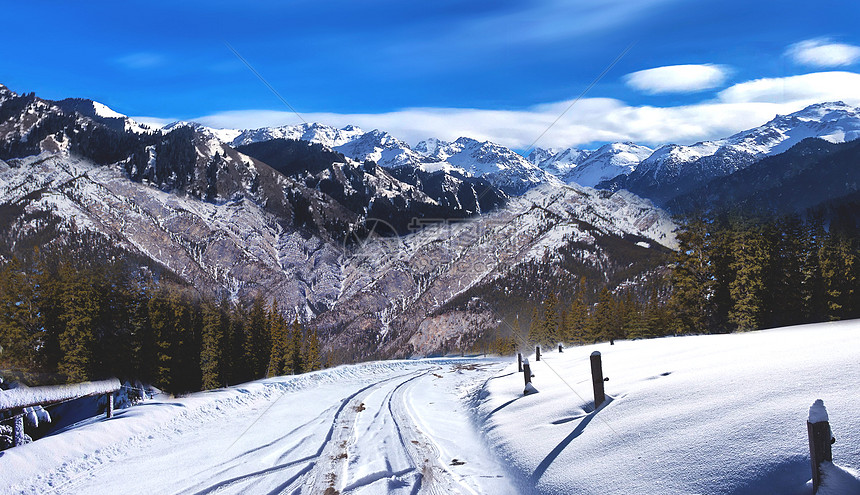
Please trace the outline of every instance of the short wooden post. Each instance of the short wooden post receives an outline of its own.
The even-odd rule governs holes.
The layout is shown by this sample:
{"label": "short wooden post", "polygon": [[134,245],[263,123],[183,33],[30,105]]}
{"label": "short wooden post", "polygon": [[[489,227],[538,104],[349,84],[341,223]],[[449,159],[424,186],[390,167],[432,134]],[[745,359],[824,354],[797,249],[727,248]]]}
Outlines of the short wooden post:
{"label": "short wooden post", "polygon": [[601,355],[599,351],[594,351],[590,357],[591,369],[595,402],[595,411],[605,400],[604,381],[603,377]]}
{"label": "short wooden post", "polygon": [[107,418],[111,418],[113,417],[114,409],[114,394],[115,393],[111,392],[107,394],[106,419]]}
{"label": "short wooden post", "polygon": [[517,353],[518,365],[518,372],[523,372],[522,355],[521,353]]}
{"label": "short wooden post", "polygon": [[559,343],[558,346],[558,352],[561,353],[563,352],[563,347],[561,343]]}
{"label": "short wooden post", "polygon": [[832,462],[832,450],[831,445],[835,440],[832,436],[827,412],[822,400],[818,398],[810,408],[807,424],[810,455],[812,471],[813,494],[817,493],[822,481],[821,464],[824,460]]}
{"label": "short wooden post", "polygon": [[524,359],[523,364],[523,370],[524,380],[525,384],[523,394],[526,395],[537,393],[538,391],[531,382],[532,375],[529,364],[528,359]]}
{"label": "short wooden post", "polygon": [[24,426],[23,409],[17,409],[12,411],[13,415],[15,416],[13,421],[12,444],[13,447],[23,445],[24,443]]}
{"label": "short wooden post", "polygon": [[531,382],[531,373],[530,366],[528,362],[528,360],[525,360],[523,364],[523,369],[524,381],[526,385],[530,384]]}
{"label": "short wooden post", "polygon": [[540,361],[540,346],[537,346],[535,347],[536,361]]}

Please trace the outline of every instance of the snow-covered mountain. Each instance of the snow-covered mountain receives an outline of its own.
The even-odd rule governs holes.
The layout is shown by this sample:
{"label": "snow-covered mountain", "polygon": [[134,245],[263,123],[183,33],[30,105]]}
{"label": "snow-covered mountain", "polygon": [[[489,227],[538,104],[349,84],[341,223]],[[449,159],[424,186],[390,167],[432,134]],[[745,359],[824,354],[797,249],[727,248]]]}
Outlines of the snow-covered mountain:
{"label": "snow-covered mountain", "polygon": [[[235,148],[223,140],[224,134],[196,124],[176,124],[165,130],[139,133],[99,120],[117,118],[103,112],[94,118],[31,95],[20,96],[0,87],[0,244],[6,252],[44,235],[62,242],[64,233],[81,231],[104,238],[131,255],[162,267],[202,292],[237,298],[260,291],[319,331],[326,349],[344,360],[432,352],[442,345],[441,335],[463,337],[462,312],[445,306],[472,286],[498,279],[524,263],[554,259],[552,253],[563,248],[576,263],[603,271],[607,265],[628,267],[629,257],[618,259],[618,246],[639,256],[662,255],[673,245],[672,224],[666,213],[633,195],[565,186],[515,153],[496,145],[464,139],[439,145],[432,153],[446,163],[464,163],[468,156],[476,160],[475,171],[529,191],[502,207],[507,198],[485,178],[464,176],[455,170],[428,171],[405,166],[386,169],[371,161],[358,162],[321,143],[280,139],[267,140]],[[400,146],[399,142],[380,132],[361,134],[371,141]],[[391,227],[385,237],[378,237],[381,222]]]}
{"label": "snow-covered mountain", "polygon": [[90,100],[78,98],[69,98],[55,102],[54,104],[70,114],[76,112],[84,116],[99,122],[107,126],[120,131],[128,131],[138,133],[152,133],[156,130],[144,124],[137,122],[125,115],[118,113],[102,103]]}
{"label": "snow-covered mountain", "polygon": [[[647,147],[631,143],[613,143],[602,146],[593,152],[578,152],[582,158],[580,162],[567,173],[563,178],[567,183],[574,183],[585,186],[592,187],[602,181],[621,175],[627,175],[634,171],[640,163],[650,155],[653,150]],[[575,152],[568,155],[571,160],[576,156]]]}
{"label": "snow-covered mountain", "polygon": [[588,157],[591,152],[586,150],[582,150],[577,148],[568,148],[560,151],[546,150],[540,150],[543,152],[536,155],[533,151],[529,156],[529,160],[540,158],[540,161],[536,163],[540,168],[560,178],[567,176],[568,174]]}
{"label": "snow-covered mountain", "polygon": [[[623,245],[640,254],[675,248],[674,224],[668,213],[655,207],[648,201],[624,191],[614,193],[576,186],[545,184],[532,189],[522,196],[512,198],[504,208],[466,221],[437,224],[398,240],[382,239],[367,243],[361,251],[353,253],[344,269],[344,290],[332,309],[315,320],[316,327],[326,334],[341,328],[334,342],[335,347],[366,347],[383,356],[405,351],[423,353],[441,346],[469,328],[464,324],[474,313],[447,306],[468,291],[521,273],[521,268],[535,262],[547,265],[558,276],[564,274],[564,260],[575,259],[578,266],[593,267],[604,274],[613,270],[609,267],[620,262],[610,245]],[[497,324],[495,311],[474,311],[485,325]],[[354,308],[363,308],[358,316]]]}
{"label": "snow-covered mountain", "polygon": [[383,167],[390,169],[396,169],[402,167],[412,167],[424,171],[449,170],[455,169],[449,164],[429,159],[425,156],[411,149],[408,144],[394,137],[386,131],[374,130],[357,136],[350,141],[335,147],[336,150],[353,159],[359,161],[371,160]]}
{"label": "snow-covered mountain", "polygon": [[237,131],[239,133],[230,139],[230,145],[238,146],[275,139],[287,139],[308,141],[325,145],[332,148],[338,147],[351,141],[364,134],[363,130],[356,126],[349,125],[340,129],[322,124],[316,123],[302,123],[302,124]]}
{"label": "snow-covered mountain", "polygon": [[819,137],[834,143],[849,141],[860,138],[860,110],[840,102],[815,104],[787,116],[778,116],[761,126],[718,140],[701,142],[688,146],[671,144],[660,147],[644,160],[628,176],[622,176],[600,183],[598,187],[614,189],[624,188],[652,199],[662,204],[715,178],[729,175],[748,166],[765,157],[781,153],[808,137]]}
{"label": "snow-covered mountain", "polygon": [[[414,148],[385,131],[376,129],[366,132],[355,126],[348,126],[341,129],[315,123],[249,130],[207,129],[223,141],[235,147],[279,139],[301,140],[325,145],[358,162],[370,160],[387,169],[411,168],[424,172],[449,172],[484,179],[494,186],[509,194],[519,195],[530,188],[543,183],[560,183],[552,173],[547,173],[517,153],[503,146],[489,142],[481,142],[464,137],[450,143],[433,138],[418,143]],[[164,129],[169,130],[178,124],[172,124]]]}
{"label": "snow-covered mountain", "polygon": [[560,184],[557,178],[541,169],[519,154],[503,146],[487,141],[482,142],[466,137],[462,137],[453,142],[447,142],[436,139],[419,143],[416,148],[432,162],[446,162],[467,172],[476,177],[482,177],[509,194],[518,195],[539,184],[547,183]]}

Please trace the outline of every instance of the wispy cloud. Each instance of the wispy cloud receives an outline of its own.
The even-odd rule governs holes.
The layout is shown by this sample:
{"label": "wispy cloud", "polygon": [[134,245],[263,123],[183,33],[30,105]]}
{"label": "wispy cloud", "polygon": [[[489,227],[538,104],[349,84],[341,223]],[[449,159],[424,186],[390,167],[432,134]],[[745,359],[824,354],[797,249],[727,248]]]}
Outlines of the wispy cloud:
{"label": "wispy cloud", "polygon": [[[633,106],[617,99],[603,98],[586,98],[579,101],[536,145],[540,147],[569,147],[616,141],[633,141],[645,144],[686,143],[719,138],[762,124],[776,115],[790,113],[816,102],[840,100],[853,105],[860,105],[860,74],[836,71],[815,73],[781,78],[759,79],[736,84],[720,92],[716,98],[695,104],[671,107]],[[462,108],[410,108],[386,113],[366,114],[346,114],[301,112],[307,122],[319,122],[339,127],[354,123],[367,130],[381,129],[412,144],[429,137],[451,140],[464,136],[496,142],[516,149],[524,149],[551,124],[571,102],[563,101],[518,110],[501,110]],[[296,115],[288,111],[247,110],[220,113],[193,119],[206,125],[219,128],[255,128],[299,123]]]}
{"label": "wispy cloud", "polygon": [[719,87],[724,83],[729,74],[729,69],[724,66],[712,64],[690,64],[686,65],[676,65],[653,68],[632,73],[624,77],[626,84],[632,88],[650,94],[677,93],[691,93]]}
{"label": "wispy cloud", "polygon": [[799,64],[820,67],[838,67],[850,65],[860,61],[860,47],[853,45],[832,42],[831,40],[824,38],[806,40],[792,45],[787,49],[786,54]]}
{"label": "wispy cloud", "polygon": [[157,53],[145,52],[135,52],[114,59],[115,63],[125,68],[130,69],[138,70],[155,68],[161,66],[165,63],[165,57]]}

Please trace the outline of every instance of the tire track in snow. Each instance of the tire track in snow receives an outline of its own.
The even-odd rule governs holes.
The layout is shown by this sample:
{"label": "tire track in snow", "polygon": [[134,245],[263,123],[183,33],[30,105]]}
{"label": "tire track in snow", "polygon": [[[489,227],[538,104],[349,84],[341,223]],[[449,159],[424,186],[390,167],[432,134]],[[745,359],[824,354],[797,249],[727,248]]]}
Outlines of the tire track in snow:
{"label": "tire track in snow", "polygon": [[[412,375],[415,373],[406,373],[378,381],[365,386],[343,399],[329,421],[331,425],[317,450],[312,454],[295,460],[282,462],[272,467],[247,473],[214,483],[195,488],[181,490],[177,493],[188,493],[191,489],[195,495],[206,495],[220,492],[240,484],[246,483],[250,484],[259,482],[263,478],[267,478],[274,474],[296,466],[302,463],[306,463],[297,473],[273,489],[265,489],[270,493],[281,493],[307,485],[309,479],[313,480],[311,486],[318,487],[322,484],[316,481],[324,467],[320,467],[320,460],[325,458],[328,453],[336,448],[336,440],[340,438],[338,434],[341,424],[354,421],[354,406],[348,407],[359,402],[364,397],[375,390],[403,377]],[[329,485],[327,484],[320,490],[307,492],[303,490],[302,493],[323,493]],[[281,461],[292,452],[289,450],[282,452],[278,460]],[[259,447],[247,452],[240,454],[237,458],[253,452],[259,452]],[[269,442],[269,446],[277,446],[276,442]],[[315,418],[303,426],[316,422]],[[296,428],[292,431],[300,432],[302,428]],[[217,474],[224,474],[224,470]]]}

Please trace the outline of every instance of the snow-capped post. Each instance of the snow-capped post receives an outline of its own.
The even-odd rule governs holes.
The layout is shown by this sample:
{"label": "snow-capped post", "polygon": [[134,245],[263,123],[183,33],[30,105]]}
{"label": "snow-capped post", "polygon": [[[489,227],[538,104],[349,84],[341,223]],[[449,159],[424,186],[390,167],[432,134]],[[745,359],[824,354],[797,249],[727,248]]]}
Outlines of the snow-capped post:
{"label": "snow-capped post", "polygon": [[810,453],[812,472],[813,494],[817,493],[818,489],[821,484],[822,474],[820,470],[822,461],[828,461],[832,462],[832,450],[831,445],[835,442],[835,438],[832,436],[827,411],[822,400],[818,398],[810,408],[807,424]]}
{"label": "snow-capped post", "polygon": [[114,393],[110,391],[107,395],[106,414],[106,418],[112,418],[114,411]]}
{"label": "snow-capped post", "polygon": [[517,352],[518,366],[518,372],[523,372],[522,353]]}
{"label": "snow-capped post", "polygon": [[13,425],[12,440],[12,447],[23,445],[24,441],[24,426],[23,409],[18,409],[11,411],[14,415]]}
{"label": "snow-capped post", "polygon": [[523,368],[523,372],[525,384],[523,395],[527,395],[538,392],[536,388],[532,385],[531,380],[532,376],[529,363],[527,358],[524,359],[522,364]]}
{"label": "snow-capped post", "polygon": [[540,361],[540,346],[537,346],[535,347],[536,361]]}
{"label": "snow-capped post", "polygon": [[591,369],[595,402],[595,411],[605,400],[604,381],[602,367],[601,355],[599,351],[594,351],[590,357]]}

